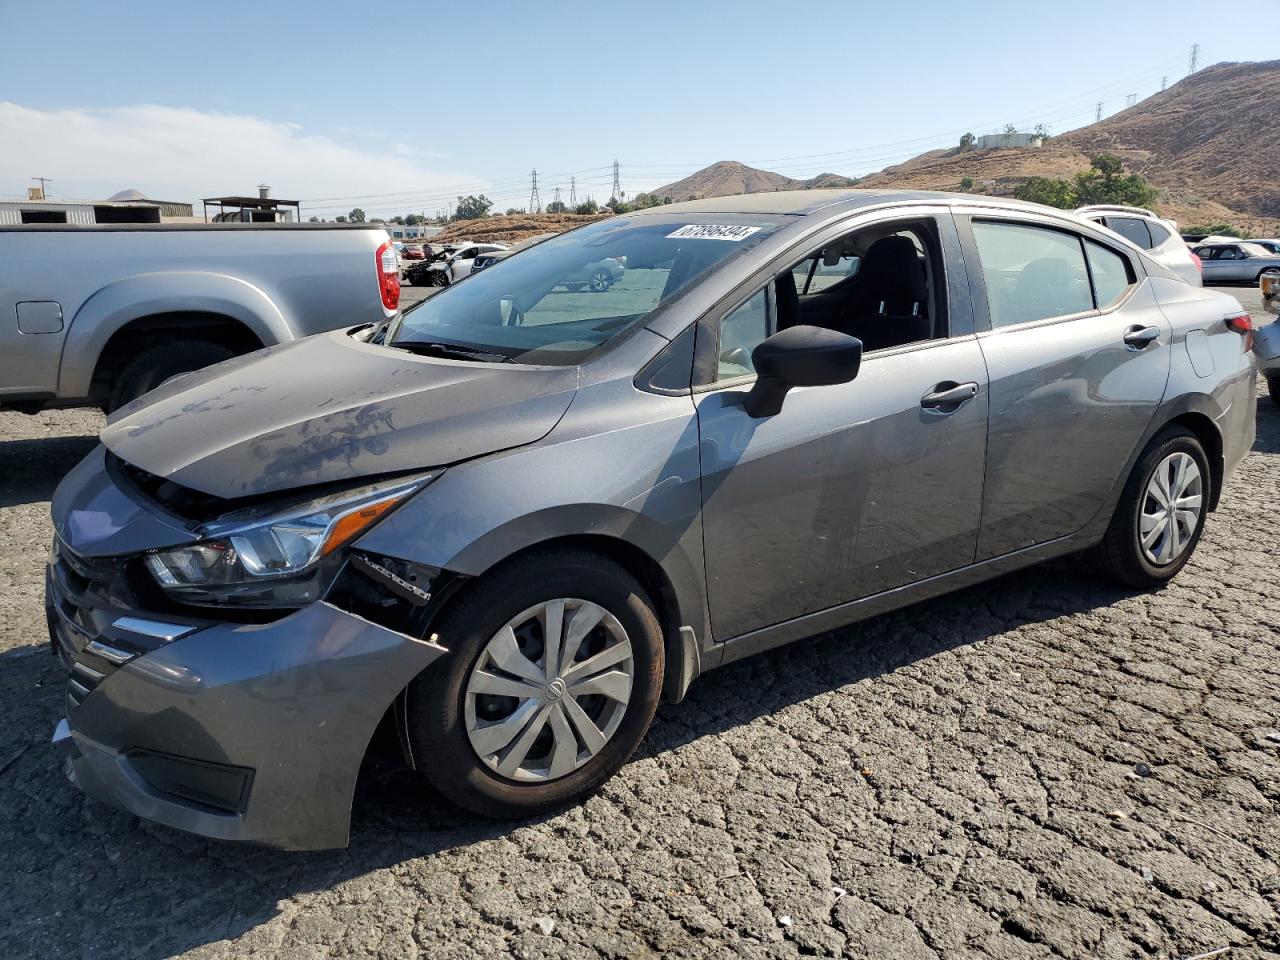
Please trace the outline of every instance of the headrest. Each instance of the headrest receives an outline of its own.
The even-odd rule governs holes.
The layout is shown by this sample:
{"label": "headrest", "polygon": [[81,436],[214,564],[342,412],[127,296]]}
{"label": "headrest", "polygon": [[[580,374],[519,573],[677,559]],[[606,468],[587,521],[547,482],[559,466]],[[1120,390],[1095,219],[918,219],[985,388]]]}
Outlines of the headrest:
{"label": "headrest", "polygon": [[865,255],[859,269],[859,276],[864,278],[878,290],[887,290],[896,295],[908,294],[912,301],[923,301],[927,296],[927,281],[924,267],[918,254],[914,242],[908,237],[896,235],[882,238],[874,242]]}

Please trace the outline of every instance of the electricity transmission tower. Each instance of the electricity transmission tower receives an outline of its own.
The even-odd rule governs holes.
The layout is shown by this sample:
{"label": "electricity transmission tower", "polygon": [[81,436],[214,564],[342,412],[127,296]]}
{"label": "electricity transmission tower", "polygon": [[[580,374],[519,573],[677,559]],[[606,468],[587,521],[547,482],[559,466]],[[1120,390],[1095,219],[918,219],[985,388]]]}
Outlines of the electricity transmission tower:
{"label": "electricity transmission tower", "polygon": [[536,170],[535,168],[532,172],[532,181],[531,194],[529,204],[529,213],[542,213]]}
{"label": "electricity transmission tower", "polygon": [[613,162],[613,174],[611,196],[610,203],[621,200],[623,196],[620,185],[620,169],[619,162],[616,158]]}
{"label": "electricity transmission tower", "polygon": [[1188,75],[1197,72],[1200,54],[1200,45],[1197,43],[1192,45],[1189,55],[1188,64]]}
{"label": "electricity transmission tower", "polygon": [[561,199],[561,192],[558,186],[554,188],[553,200],[552,203],[557,206],[558,209],[563,206]]}
{"label": "electricity transmission tower", "polygon": [[576,208],[578,204],[576,194],[576,177],[571,177],[571,182],[569,198],[569,206],[572,208]]}
{"label": "electricity transmission tower", "polygon": [[1103,102],[1099,101],[1096,106],[1095,115],[1095,122],[1099,122],[1102,118],[1103,106]]}
{"label": "electricity transmission tower", "polygon": [[1162,93],[1167,87],[1167,75],[1162,75],[1161,88]]}
{"label": "electricity transmission tower", "polygon": [[1126,109],[1131,107],[1136,104],[1137,96],[1135,92],[1126,96]]}

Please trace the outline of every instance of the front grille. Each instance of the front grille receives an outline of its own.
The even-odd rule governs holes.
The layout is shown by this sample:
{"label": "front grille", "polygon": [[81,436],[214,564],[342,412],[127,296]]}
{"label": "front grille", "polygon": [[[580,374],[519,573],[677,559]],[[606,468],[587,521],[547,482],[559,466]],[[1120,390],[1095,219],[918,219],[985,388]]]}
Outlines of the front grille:
{"label": "front grille", "polygon": [[[56,539],[46,576],[46,614],[53,652],[68,672],[67,707],[68,714],[81,704],[105,678],[130,659],[150,651],[171,638],[162,630],[143,632],[132,625],[175,626],[166,615],[163,625],[143,620],[136,597],[129,584],[130,574],[128,561],[123,558],[88,558],[73,551]],[[186,620],[186,625],[193,629],[205,624]]]}

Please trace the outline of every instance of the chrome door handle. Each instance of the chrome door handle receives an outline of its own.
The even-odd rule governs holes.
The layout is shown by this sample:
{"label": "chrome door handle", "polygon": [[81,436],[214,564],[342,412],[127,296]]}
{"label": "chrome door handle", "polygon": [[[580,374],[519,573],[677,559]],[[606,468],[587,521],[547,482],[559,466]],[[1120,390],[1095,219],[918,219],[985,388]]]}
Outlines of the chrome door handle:
{"label": "chrome door handle", "polygon": [[1124,343],[1129,347],[1136,350],[1141,350],[1159,338],[1160,330],[1157,326],[1131,327],[1123,337]]}
{"label": "chrome door handle", "polygon": [[923,396],[920,401],[921,407],[925,409],[937,409],[949,407],[957,407],[978,395],[979,386],[975,381],[961,384],[948,384],[944,382],[937,385],[933,391]]}

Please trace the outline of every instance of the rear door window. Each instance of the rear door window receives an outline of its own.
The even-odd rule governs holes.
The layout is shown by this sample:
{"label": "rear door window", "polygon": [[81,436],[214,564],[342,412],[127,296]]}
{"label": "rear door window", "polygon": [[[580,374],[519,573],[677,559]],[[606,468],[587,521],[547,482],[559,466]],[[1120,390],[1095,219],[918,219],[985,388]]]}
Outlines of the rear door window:
{"label": "rear door window", "polygon": [[1106,222],[1108,227],[1143,249],[1150,249],[1152,245],[1151,235],[1146,222],[1140,219],[1128,217],[1108,217]]}
{"label": "rear door window", "polygon": [[972,228],[981,263],[993,328],[997,328],[1091,311],[1094,304],[1081,238],[1067,231],[1007,222],[973,221]]}
{"label": "rear door window", "polygon": [[1086,241],[1086,252],[1098,308],[1104,310],[1118,302],[1125,294],[1134,280],[1130,265],[1120,254],[1092,241]]}

